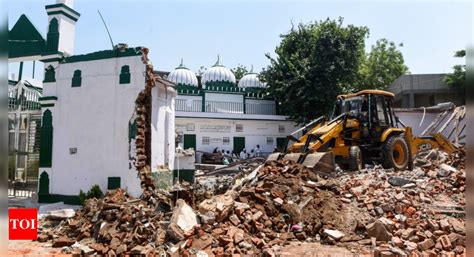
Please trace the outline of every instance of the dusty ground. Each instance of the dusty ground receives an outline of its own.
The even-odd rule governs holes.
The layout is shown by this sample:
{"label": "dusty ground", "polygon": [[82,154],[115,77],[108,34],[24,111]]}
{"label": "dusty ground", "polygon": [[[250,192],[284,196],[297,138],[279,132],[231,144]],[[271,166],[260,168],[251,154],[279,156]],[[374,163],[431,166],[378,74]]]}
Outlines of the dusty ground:
{"label": "dusty ground", "polygon": [[[321,245],[320,243],[305,243],[295,242],[282,248],[281,257],[300,257],[298,256],[305,257],[369,257],[373,255],[368,252],[360,253],[353,253],[345,248],[325,245]],[[53,256],[57,257],[66,256],[71,256],[67,254],[61,254],[61,248],[52,248],[49,244],[44,244],[34,241],[9,241],[8,256],[24,256],[28,257],[39,256]]]}

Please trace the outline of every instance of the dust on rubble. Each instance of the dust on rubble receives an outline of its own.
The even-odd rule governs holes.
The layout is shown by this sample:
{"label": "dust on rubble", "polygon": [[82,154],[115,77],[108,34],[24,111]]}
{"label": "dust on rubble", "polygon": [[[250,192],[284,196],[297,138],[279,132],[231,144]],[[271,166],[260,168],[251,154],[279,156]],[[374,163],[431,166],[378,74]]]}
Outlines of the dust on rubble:
{"label": "dust on rubble", "polygon": [[[342,173],[331,179],[321,179],[314,171],[299,164],[282,160],[266,164],[237,176],[224,193],[193,198],[193,189],[191,185],[179,185],[179,191],[189,191],[186,198],[175,200],[176,194],[154,188],[149,181],[143,184],[146,195],[140,199],[134,199],[121,189],[108,192],[104,199],[89,199],[73,218],[40,220],[38,241],[50,244],[65,253],[81,254],[120,255],[205,256],[220,256],[243,255],[272,256],[299,252],[294,242],[300,242],[304,245],[319,244],[335,246],[342,246],[357,254],[370,252],[383,256],[409,256],[413,254],[432,256],[443,254],[454,254],[465,255],[465,151],[461,149],[450,156],[434,150],[418,156],[414,171],[401,171],[385,170],[379,167],[351,173]],[[144,168],[144,178],[152,178]]]}

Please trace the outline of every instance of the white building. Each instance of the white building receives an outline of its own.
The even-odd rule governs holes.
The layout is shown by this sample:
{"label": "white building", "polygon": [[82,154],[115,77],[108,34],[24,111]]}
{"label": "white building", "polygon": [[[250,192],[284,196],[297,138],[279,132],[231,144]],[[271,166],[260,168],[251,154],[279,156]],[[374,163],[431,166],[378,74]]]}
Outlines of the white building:
{"label": "white building", "polygon": [[[72,0],[57,0],[56,4],[46,6],[49,22],[47,40],[42,39],[44,44],[15,46],[19,53],[15,58],[31,58],[41,60],[45,67],[42,97],[40,98],[42,119],[41,130],[41,144],[39,162],[39,202],[48,202],[63,201],[67,203],[77,203],[80,190],[87,192],[96,183],[103,191],[119,187],[126,189],[131,195],[138,197],[142,191],[137,170],[147,166],[154,172],[174,169],[175,138],[174,117],[174,104],[176,92],[173,84],[153,74],[153,67],[148,61],[148,49],[143,47],[129,48],[124,44],[117,46],[112,50],[105,50],[82,55],[74,55],[74,37],[75,25],[80,15],[73,9]],[[37,42],[41,36],[38,31],[18,36],[23,42],[33,35],[31,42]],[[24,22],[29,30],[35,29],[29,21]],[[30,52],[21,54],[31,46]],[[24,31],[20,28],[16,31]]]}
{"label": "white building", "polygon": [[199,85],[199,81],[194,72],[187,68],[182,64],[174,70],[169,73],[167,79],[171,81],[177,85],[178,93],[176,100],[176,128],[181,137],[180,145],[184,148],[193,148],[198,151],[211,152],[217,147],[222,150],[239,153],[244,148],[249,152],[259,144],[262,154],[273,152],[275,147],[284,145],[287,135],[296,129],[295,123],[289,120],[287,116],[279,115],[276,101],[270,96],[266,95],[263,91],[266,85],[259,81],[257,74],[252,71],[241,78],[237,83],[234,74],[229,69],[222,65],[218,59],[215,65],[202,74]]}

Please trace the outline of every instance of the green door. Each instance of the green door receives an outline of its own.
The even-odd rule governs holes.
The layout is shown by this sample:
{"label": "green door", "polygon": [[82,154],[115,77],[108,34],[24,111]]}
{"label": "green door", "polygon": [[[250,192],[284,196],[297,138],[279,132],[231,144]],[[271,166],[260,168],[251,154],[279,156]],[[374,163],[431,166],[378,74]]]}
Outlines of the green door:
{"label": "green door", "polygon": [[185,149],[194,148],[192,149],[196,150],[196,135],[194,134],[185,134],[184,137],[183,148]]}
{"label": "green door", "polygon": [[287,138],[277,138],[277,150],[281,152],[284,150],[286,142],[287,142]]}
{"label": "green door", "polygon": [[245,137],[234,137],[233,140],[233,149],[235,153],[239,154],[245,147]]}

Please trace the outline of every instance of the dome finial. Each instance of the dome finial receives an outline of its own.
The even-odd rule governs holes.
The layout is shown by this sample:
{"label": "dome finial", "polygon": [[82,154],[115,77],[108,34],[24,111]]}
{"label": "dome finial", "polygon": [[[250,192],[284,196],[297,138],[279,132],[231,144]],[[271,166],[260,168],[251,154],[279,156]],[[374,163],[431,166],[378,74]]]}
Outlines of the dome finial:
{"label": "dome finial", "polygon": [[181,60],[180,65],[175,69],[188,69],[184,66],[183,62],[183,58],[181,58]]}
{"label": "dome finial", "polygon": [[222,65],[220,63],[220,56],[218,53],[217,57],[217,61],[214,66]]}
{"label": "dome finial", "polygon": [[253,73],[253,65],[252,63],[250,73]]}

